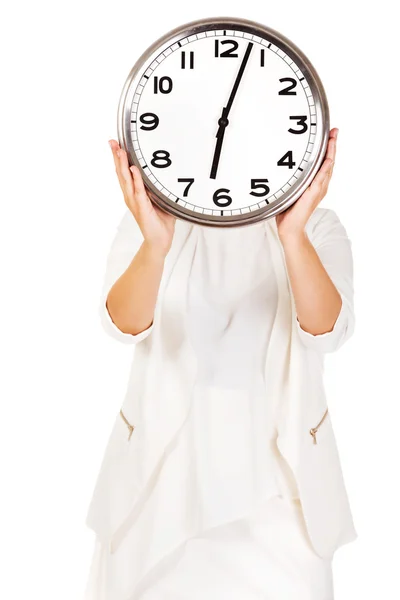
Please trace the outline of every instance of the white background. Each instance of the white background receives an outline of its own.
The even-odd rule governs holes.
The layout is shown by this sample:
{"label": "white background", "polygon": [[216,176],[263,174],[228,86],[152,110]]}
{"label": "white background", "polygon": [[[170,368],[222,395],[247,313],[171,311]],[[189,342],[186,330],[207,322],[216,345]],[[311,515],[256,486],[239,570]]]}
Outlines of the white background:
{"label": "white background", "polygon": [[116,111],[122,86],[137,57],[157,38],[178,25],[199,18],[215,16],[242,16],[275,28],[297,44],[312,61],[324,83],[330,106],[332,127],[339,127],[338,152],[332,184],[322,206],[335,208],[353,241],[357,325],[355,335],[339,352],[326,358],[326,388],[359,539],[337,551],[334,561],[336,600],[399,598],[399,465],[399,379],[398,258],[399,254],[398,157],[399,121],[397,20],[391,12],[396,3],[293,1],[267,3],[251,0],[235,5],[232,1],[170,2],[18,2],[3,8],[1,23],[1,236],[1,432],[1,597],[9,600],[38,597],[42,600],[73,600],[82,598],[95,536],[83,523],[109,430],[124,393],[133,350],[106,337],[100,326],[97,310],[106,256],[124,207],[107,139],[116,137]]}

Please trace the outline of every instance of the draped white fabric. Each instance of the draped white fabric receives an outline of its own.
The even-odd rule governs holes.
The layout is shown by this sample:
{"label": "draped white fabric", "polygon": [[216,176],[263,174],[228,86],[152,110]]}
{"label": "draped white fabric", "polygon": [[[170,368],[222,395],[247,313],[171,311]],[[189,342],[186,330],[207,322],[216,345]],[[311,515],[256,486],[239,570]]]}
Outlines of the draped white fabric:
{"label": "draped white fabric", "polygon": [[[321,209],[310,223],[309,233],[343,299],[342,309],[333,331],[316,337],[300,329],[274,224],[262,223],[238,229],[207,230],[178,221],[173,246],[168,254],[152,326],[137,336],[121,333],[112,322],[103,303],[110,285],[126,267],[139,246],[132,234],[132,215],[125,219],[109,258],[101,310],[106,331],[122,342],[138,344],[123,409],[136,428],[129,445],[125,443],[124,425],[117,419],[89,511],[88,523],[98,534],[86,600],[153,600],[139,595],[151,583],[170,600],[192,599],[194,590],[157,588],[156,573],[171,557],[180,555],[185,569],[197,563],[201,574],[201,555],[191,554],[189,549],[202,547],[194,541],[214,531],[207,544],[218,543],[218,530],[232,536],[231,572],[248,572],[243,560],[247,550],[254,558],[254,568],[263,563],[276,564],[277,556],[291,556],[286,591],[296,559],[304,579],[304,593],[293,598],[331,600],[329,556],[334,548],[355,538],[330,421],[326,420],[317,447],[312,444],[308,430],[318,422],[326,404],[322,383],[322,354],[338,348],[353,332],[351,261],[347,237],[334,212]],[[255,516],[267,525],[259,531],[279,537],[279,524],[288,523],[282,538],[274,547],[269,536],[265,554],[252,534],[243,537],[243,552],[239,533],[252,522],[254,534],[258,530]],[[174,575],[182,572],[177,565],[168,587],[186,581]],[[295,497],[299,494],[306,509],[306,522]],[[318,575],[320,584],[314,585],[306,564]],[[238,598],[255,599],[249,586]],[[276,589],[273,599],[292,600],[290,595],[278,597]],[[221,567],[221,581],[229,579]],[[302,563],[307,552],[311,562]],[[265,599],[270,597],[260,583]],[[189,553],[179,554],[184,546]]]}
{"label": "draped white fabric", "polygon": [[[218,526],[205,531],[202,535],[190,538],[156,565],[134,593],[124,600],[334,600],[332,561],[318,556],[309,543],[299,501],[273,496],[249,518]],[[110,600],[114,597],[107,592],[116,583],[106,579],[110,576],[108,548],[96,539],[85,600]],[[123,566],[129,570],[129,562]]]}

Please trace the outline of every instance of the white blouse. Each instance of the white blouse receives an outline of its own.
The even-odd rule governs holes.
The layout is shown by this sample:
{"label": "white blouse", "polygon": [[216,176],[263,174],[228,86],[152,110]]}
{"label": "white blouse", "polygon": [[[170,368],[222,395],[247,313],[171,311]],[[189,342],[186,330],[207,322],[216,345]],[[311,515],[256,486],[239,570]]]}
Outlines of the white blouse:
{"label": "white blouse", "polygon": [[[256,505],[258,500],[281,494],[297,497],[297,491],[283,463],[275,441],[277,436],[272,405],[267,393],[264,378],[264,368],[269,341],[278,301],[277,287],[264,224],[257,223],[247,226],[223,229],[200,226],[195,254],[191,269],[188,290],[188,335],[197,357],[198,365],[191,416],[182,434],[187,436],[192,440],[197,472],[199,503],[203,521],[211,526],[242,512],[250,505]],[[265,429],[265,422],[270,424],[269,431]]]}
{"label": "white blouse", "polygon": [[200,382],[226,388],[249,390],[259,385],[265,362],[265,355],[277,305],[277,287],[268,249],[268,242],[263,223],[221,230],[200,225],[196,252],[190,275],[188,304],[190,311],[190,336],[196,352],[200,370],[198,376]]}

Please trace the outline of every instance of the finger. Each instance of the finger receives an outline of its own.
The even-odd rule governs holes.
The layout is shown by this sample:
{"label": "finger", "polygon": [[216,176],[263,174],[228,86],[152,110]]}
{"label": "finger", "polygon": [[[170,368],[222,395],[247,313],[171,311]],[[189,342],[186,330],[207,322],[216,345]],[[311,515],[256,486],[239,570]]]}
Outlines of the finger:
{"label": "finger", "polygon": [[148,207],[148,205],[151,201],[147,194],[146,190],[141,173],[139,169],[135,164],[130,167],[133,177],[135,194],[135,198],[138,203],[140,208]]}
{"label": "finger", "polygon": [[114,140],[110,140],[110,145],[112,149],[115,167],[115,168],[123,195],[126,202],[133,207],[135,201],[134,198],[134,183],[130,171],[126,152],[120,148],[118,143]]}
{"label": "finger", "polygon": [[333,160],[334,162],[336,155],[336,142],[335,138],[330,138],[328,144],[326,154],[325,153],[325,158],[329,158]]}
{"label": "finger", "polygon": [[339,131],[339,128],[335,127],[336,128],[332,128],[330,132],[330,136],[333,137],[337,140],[338,135]]}
{"label": "finger", "polygon": [[322,183],[321,188],[321,190],[324,194],[325,195],[329,186],[333,171],[334,163],[331,163],[330,167],[325,178]]}
{"label": "finger", "polygon": [[336,153],[338,130],[338,128],[335,128],[331,130],[330,135],[328,142],[325,158],[330,158],[334,161],[335,161]]}
{"label": "finger", "polygon": [[329,176],[333,167],[333,161],[330,159],[325,159],[324,163],[313,180],[311,184],[304,193],[303,196],[307,197],[307,202],[313,204],[316,200],[320,200],[322,196],[326,194],[327,185],[329,182],[330,177]]}
{"label": "finger", "polygon": [[129,197],[133,202],[134,198],[134,183],[131,172],[129,166],[128,157],[126,151],[120,148],[119,155],[119,161],[120,171],[122,176],[124,180],[126,193],[127,193]]}
{"label": "finger", "polygon": [[124,185],[124,180],[121,172],[120,165],[120,159],[118,155],[120,151],[119,143],[114,140],[109,140],[109,143],[111,148],[114,161],[115,168],[119,181],[120,185],[123,191]]}
{"label": "finger", "polygon": [[[332,152],[330,157],[326,156],[322,165],[310,185],[303,194],[303,197],[309,202],[313,203],[316,199],[321,197],[326,194],[327,189],[333,172],[335,152],[332,159]],[[336,133],[332,130],[334,136],[330,139],[330,143],[334,142],[337,136],[337,128]]]}
{"label": "finger", "polygon": [[325,180],[329,182],[332,176],[335,163],[335,160],[333,160],[329,167],[327,176]]}
{"label": "finger", "polygon": [[108,141],[111,148],[115,166],[116,169],[119,168],[119,158],[117,154],[117,153],[120,149],[118,142],[117,143],[116,141],[112,139]]}
{"label": "finger", "polygon": [[311,186],[316,188],[322,185],[326,178],[332,171],[333,166],[334,162],[331,158],[326,158],[323,163],[313,181],[311,185]]}
{"label": "finger", "polygon": [[332,175],[334,166],[334,162],[332,162],[329,167],[326,173],[326,175],[319,189],[319,193],[317,194],[320,196],[320,200],[321,199],[326,195],[330,182]]}

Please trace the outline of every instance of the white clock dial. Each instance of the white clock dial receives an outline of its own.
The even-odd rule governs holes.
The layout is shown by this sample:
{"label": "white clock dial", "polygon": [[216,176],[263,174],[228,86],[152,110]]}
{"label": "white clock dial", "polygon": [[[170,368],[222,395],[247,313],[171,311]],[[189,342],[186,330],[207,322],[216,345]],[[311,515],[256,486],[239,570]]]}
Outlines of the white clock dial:
{"label": "white clock dial", "polygon": [[151,199],[165,210],[197,223],[224,225],[244,224],[267,218],[284,210],[296,201],[312,181],[324,157],[329,136],[329,110],[323,86],[313,66],[299,48],[278,32],[255,22],[239,19],[212,18],[188,23],[171,31],[153,44],[139,59],[129,74],[121,96],[118,112],[119,141],[128,152],[129,160],[140,167]]}
{"label": "white clock dial", "polygon": [[[133,145],[140,164],[153,184],[168,197],[181,203],[192,211],[230,215],[253,210],[279,198],[296,180],[307,165],[318,126],[314,100],[308,83],[299,67],[280,49],[267,41],[236,30],[218,31],[218,30],[184,38],[167,48],[150,63],[138,84],[132,105],[131,130]],[[224,107],[228,106],[229,99],[241,69],[243,73],[231,102],[227,125],[224,129],[221,148],[212,168],[218,144],[217,132]]]}

